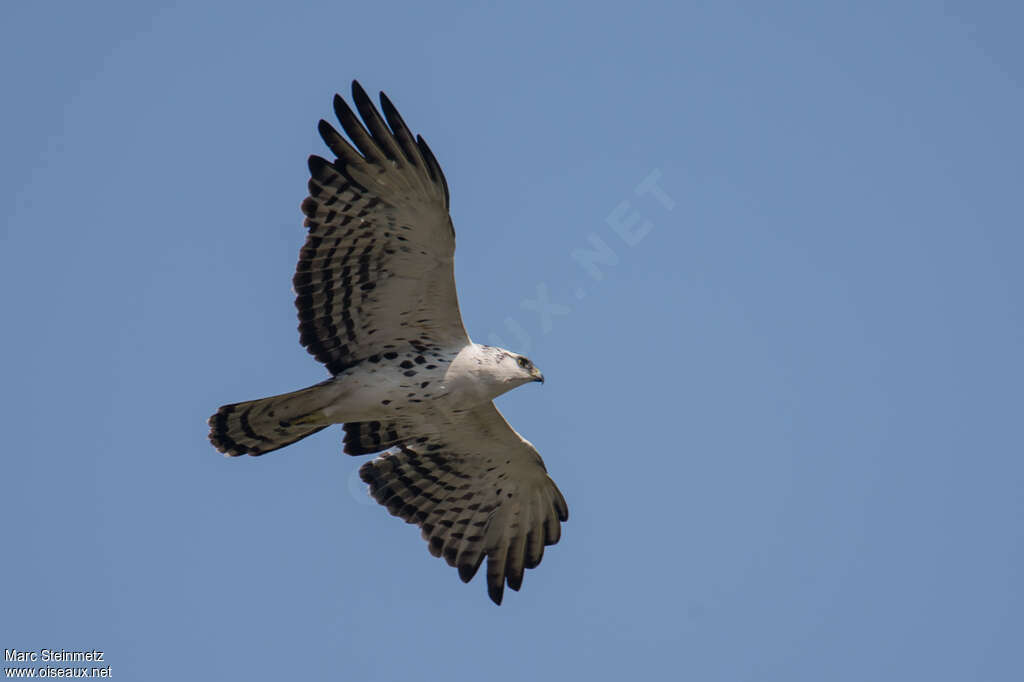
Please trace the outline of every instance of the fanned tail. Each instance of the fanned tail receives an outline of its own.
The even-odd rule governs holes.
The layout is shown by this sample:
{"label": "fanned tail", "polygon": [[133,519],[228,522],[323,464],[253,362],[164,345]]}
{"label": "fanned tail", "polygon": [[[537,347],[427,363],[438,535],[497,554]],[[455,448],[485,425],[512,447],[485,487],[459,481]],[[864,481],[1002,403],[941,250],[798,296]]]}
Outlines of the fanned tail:
{"label": "fanned tail", "polygon": [[286,394],[222,406],[208,421],[210,428],[209,439],[217,450],[231,456],[244,455],[260,455],[282,448],[321,430],[330,424],[321,416],[321,410],[324,406],[323,385],[318,384],[311,387]]}

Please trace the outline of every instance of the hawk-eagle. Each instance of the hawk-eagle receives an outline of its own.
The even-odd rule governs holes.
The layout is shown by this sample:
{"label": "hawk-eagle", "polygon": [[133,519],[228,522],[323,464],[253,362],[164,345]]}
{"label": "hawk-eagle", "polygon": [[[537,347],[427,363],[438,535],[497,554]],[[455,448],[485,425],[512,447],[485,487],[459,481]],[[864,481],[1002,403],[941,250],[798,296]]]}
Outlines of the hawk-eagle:
{"label": "hawk-eagle", "polygon": [[454,231],[449,212],[449,190],[440,166],[422,137],[413,135],[385,94],[379,94],[383,117],[357,81],[352,84],[352,97],[362,121],[338,94],[333,108],[350,142],[325,120],[319,122],[319,134],[336,157],[333,162],[316,155],[309,157],[309,195],[301,204],[308,232],[293,279],[301,344],[326,366],[332,376],[319,384],[291,393],[223,406],[209,420],[211,443],[226,455],[260,455],[286,446],[333,424],[344,424],[344,452],[353,455],[381,453],[358,470],[373,498],[406,521],[419,526],[433,556],[443,556],[467,583],[487,558],[487,594],[500,605],[505,584],[518,591],[525,569],[539,565],[545,546],[558,542],[568,506],[532,444],[511,428],[491,401],[523,383],[544,380],[540,371],[524,355],[471,342],[461,319],[453,274]]}

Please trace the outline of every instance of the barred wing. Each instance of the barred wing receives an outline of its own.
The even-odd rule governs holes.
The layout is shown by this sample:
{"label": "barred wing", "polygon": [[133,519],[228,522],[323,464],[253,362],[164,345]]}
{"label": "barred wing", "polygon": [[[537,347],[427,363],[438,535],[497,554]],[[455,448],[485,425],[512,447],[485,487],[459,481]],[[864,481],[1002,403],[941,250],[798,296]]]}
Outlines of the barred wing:
{"label": "barred wing", "polygon": [[488,594],[495,603],[501,604],[505,584],[515,591],[521,586],[525,569],[539,565],[545,546],[559,542],[562,522],[568,520],[568,509],[562,494],[547,474],[542,460],[532,445],[511,428],[492,402],[467,413],[456,415],[434,435],[396,446],[360,467],[360,477],[370,485],[370,494],[396,516],[419,526],[433,556],[443,556],[450,566],[457,567],[461,580],[470,581],[486,557]]}
{"label": "barred wing", "polygon": [[328,122],[320,120],[319,132],[337,158],[332,162],[315,155],[310,157],[309,196],[301,203],[309,231],[294,278],[301,344],[335,375],[368,356],[411,346],[419,350],[469,343],[458,307],[453,271],[454,231],[449,214],[448,187],[439,165],[423,138],[414,136],[383,92],[380,97],[386,123],[358,82],[353,82],[352,95],[362,122],[340,96],[335,95],[334,109],[351,145]]}

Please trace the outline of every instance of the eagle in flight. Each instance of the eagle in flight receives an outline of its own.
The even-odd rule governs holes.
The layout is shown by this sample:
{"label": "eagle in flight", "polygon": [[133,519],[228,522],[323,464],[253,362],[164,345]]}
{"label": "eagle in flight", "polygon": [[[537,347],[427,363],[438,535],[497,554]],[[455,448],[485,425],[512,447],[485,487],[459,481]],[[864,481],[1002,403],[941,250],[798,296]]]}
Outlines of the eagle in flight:
{"label": "eagle in flight", "polygon": [[487,594],[500,605],[505,584],[518,591],[525,569],[539,565],[545,546],[557,543],[569,509],[533,445],[512,429],[492,402],[498,396],[525,383],[544,380],[540,370],[521,354],[471,342],[460,317],[453,272],[455,237],[449,210],[449,191],[442,170],[423,137],[413,135],[389,99],[380,93],[382,116],[358,82],[352,82],[352,96],[359,118],[338,94],[333,106],[348,141],[328,121],[319,121],[319,133],[336,158],[309,157],[309,195],[301,204],[308,233],[293,279],[301,344],[330,371],[330,379],[291,393],[223,406],[208,420],[213,447],[229,456],[262,454],[282,448],[334,424],[344,424],[344,452],[351,455],[378,454],[358,470],[372,497],[396,516],[419,526],[433,556],[442,556],[468,583],[486,558]]}

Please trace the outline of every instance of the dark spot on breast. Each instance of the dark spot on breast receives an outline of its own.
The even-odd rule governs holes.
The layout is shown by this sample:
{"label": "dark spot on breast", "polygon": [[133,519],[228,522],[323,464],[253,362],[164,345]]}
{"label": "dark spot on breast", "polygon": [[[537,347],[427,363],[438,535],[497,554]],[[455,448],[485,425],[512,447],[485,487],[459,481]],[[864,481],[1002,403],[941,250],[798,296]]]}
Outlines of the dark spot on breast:
{"label": "dark spot on breast", "polygon": [[369,356],[368,360],[373,363],[378,363],[381,359],[380,355],[375,354],[370,356]]}
{"label": "dark spot on breast", "polygon": [[[426,388],[430,383],[430,381],[425,381],[420,384],[421,389],[422,388]],[[273,416],[273,414],[271,411],[270,416]]]}
{"label": "dark spot on breast", "polygon": [[424,367],[429,370],[436,369],[437,366],[433,364],[429,364]]}
{"label": "dark spot on breast", "polygon": [[391,351],[383,353],[383,357],[390,360],[390,359],[394,359],[398,357],[398,354],[394,352]]}
{"label": "dark spot on breast", "polygon": [[415,362],[418,364],[423,364],[427,361],[425,359],[422,355],[415,357]]}
{"label": "dark spot on breast", "polygon": [[382,400],[381,403],[383,405],[389,405],[391,402],[391,400]]}
{"label": "dark spot on breast", "polygon": [[402,373],[407,377],[411,377],[416,375],[418,373],[414,370],[408,370]]}
{"label": "dark spot on breast", "polygon": [[413,363],[407,360],[400,363],[400,367],[401,367],[405,369],[409,369],[413,367]]}

